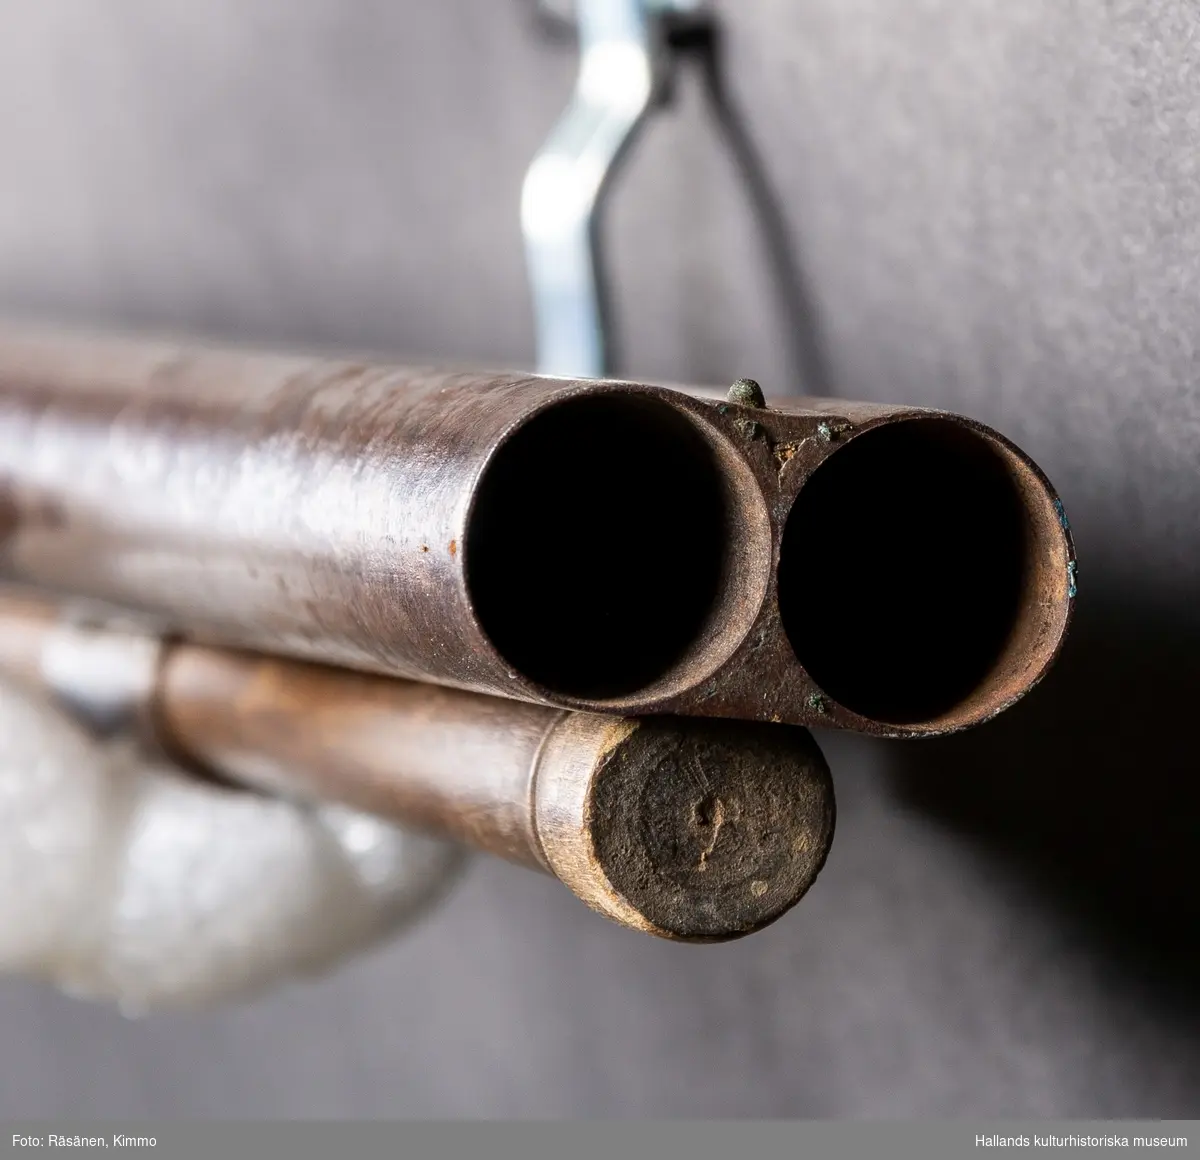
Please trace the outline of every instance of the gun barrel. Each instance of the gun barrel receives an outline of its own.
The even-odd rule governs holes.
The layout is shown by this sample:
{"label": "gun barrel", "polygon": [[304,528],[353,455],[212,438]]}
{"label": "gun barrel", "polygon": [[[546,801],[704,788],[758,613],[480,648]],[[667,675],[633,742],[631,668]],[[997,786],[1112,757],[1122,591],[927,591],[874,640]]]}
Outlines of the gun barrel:
{"label": "gun barrel", "polygon": [[928,736],[974,725],[1005,709],[1038,681],[1058,653],[1073,609],[1075,554],[1060,502],[1038,467],[1001,435],[967,418],[917,409],[810,399],[763,407],[642,384],[435,371],[116,340],[15,333],[0,337],[0,574],[14,581],[109,601],[201,643],[251,649],[582,711],[741,718],[838,727],[891,736]]}

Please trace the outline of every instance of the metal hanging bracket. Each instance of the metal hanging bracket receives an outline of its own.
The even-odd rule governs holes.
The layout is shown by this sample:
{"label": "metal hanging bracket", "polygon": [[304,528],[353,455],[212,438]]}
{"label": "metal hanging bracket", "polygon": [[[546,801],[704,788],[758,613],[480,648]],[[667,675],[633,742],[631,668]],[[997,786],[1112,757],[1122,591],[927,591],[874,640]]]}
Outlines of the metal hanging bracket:
{"label": "metal hanging bracket", "polygon": [[597,234],[598,217],[616,171],[649,113],[669,96],[673,54],[688,38],[709,28],[711,17],[697,0],[542,0],[540,10],[545,17],[576,29],[581,63],[571,102],[527,172],[522,192],[521,219],[536,322],[538,372],[549,375],[602,378],[610,371],[610,341]]}

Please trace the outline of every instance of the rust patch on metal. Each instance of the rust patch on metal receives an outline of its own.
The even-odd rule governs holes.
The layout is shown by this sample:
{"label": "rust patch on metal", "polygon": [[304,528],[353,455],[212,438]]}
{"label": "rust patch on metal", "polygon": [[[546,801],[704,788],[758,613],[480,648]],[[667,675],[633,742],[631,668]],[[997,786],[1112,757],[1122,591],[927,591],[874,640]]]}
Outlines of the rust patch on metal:
{"label": "rust patch on metal", "polygon": [[838,420],[826,420],[819,423],[816,428],[818,437],[824,442],[829,443],[835,442],[845,437],[854,428],[849,422]]}
{"label": "rust patch on metal", "polygon": [[773,454],[778,464],[778,468],[781,472],[785,465],[792,460],[803,445],[804,440],[794,440],[789,442],[776,443],[773,447]]}
{"label": "rust patch on metal", "polygon": [[0,550],[21,532],[34,530],[45,531],[55,531],[65,528],[67,524],[67,513],[64,505],[49,497],[39,497],[29,501],[19,501],[13,487],[0,480]]}
{"label": "rust patch on metal", "polygon": [[0,550],[16,532],[20,525],[20,514],[17,506],[8,491],[0,487]]}

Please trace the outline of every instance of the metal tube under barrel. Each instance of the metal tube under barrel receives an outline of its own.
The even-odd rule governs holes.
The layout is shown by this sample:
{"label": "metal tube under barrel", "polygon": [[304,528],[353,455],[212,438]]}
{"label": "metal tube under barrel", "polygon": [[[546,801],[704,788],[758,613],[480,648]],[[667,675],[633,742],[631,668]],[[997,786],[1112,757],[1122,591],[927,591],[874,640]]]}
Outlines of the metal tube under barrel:
{"label": "metal tube under barrel", "polygon": [[[569,712],[471,693],[193,645],[164,645],[155,653],[144,648],[148,639],[98,621],[63,620],[53,607],[30,598],[0,597],[0,671],[39,686],[85,714],[121,686],[153,738],[170,753],[234,782],[302,800],[337,801],[551,873],[594,909],[629,928],[686,942],[722,941],[751,933],[774,921],[799,901],[820,872],[832,841],[835,809],[829,769],[807,730],[793,727],[663,717],[638,719]],[[87,673],[104,668],[109,681],[89,686]]]}

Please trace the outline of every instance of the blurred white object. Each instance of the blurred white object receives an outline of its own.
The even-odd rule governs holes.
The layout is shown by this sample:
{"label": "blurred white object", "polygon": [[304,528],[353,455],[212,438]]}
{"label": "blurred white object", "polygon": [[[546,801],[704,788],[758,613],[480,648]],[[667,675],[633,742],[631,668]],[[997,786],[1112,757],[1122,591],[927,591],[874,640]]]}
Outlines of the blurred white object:
{"label": "blurred white object", "polygon": [[193,1007],[241,997],[299,976],[321,972],[389,937],[433,904],[455,880],[463,858],[460,848],[340,807],[310,807],[202,782],[146,756],[127,741],[97,741],[67,715],[11,686],[0,684],[0,971],[45,978],[73,994],[116,1001],[129,1015],[164,1007]]}

